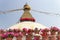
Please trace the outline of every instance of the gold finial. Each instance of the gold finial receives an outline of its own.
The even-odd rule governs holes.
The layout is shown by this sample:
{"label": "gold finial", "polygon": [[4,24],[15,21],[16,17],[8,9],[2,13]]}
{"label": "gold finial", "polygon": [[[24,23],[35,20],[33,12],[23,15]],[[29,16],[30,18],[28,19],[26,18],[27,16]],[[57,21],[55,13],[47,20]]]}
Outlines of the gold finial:
{"label": "gold finial", "polygon": [[24,6],[24,10],[30,10],[31,9],[29,5],[26,3]]}

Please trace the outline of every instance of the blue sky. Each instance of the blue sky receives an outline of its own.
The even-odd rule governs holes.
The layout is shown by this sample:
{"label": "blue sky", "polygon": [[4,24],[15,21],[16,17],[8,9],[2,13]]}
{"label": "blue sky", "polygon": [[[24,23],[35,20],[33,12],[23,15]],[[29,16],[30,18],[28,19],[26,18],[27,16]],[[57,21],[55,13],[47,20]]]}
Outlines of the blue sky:
{"label": "blue sky", "polygon": [[[23,8],[24,5],[27,1],[28,3],[31,7],[31,8],[39,11],[43,11],[55,13],[60,13],[60,0],[0,0],[0,11],[5,11],[13,9]],[[31,12],[31,13],[36,20],[36,22],[40,23],[48,27],[55,26],[60,27],[60,16],[50,15],[48,15],[36,12],[32,11]],[[6,29],[7,28],[17,23],[23,13],[23,11],[19,11],[17,12],[13,12],[5,14],[0,14],[0,28]]]}

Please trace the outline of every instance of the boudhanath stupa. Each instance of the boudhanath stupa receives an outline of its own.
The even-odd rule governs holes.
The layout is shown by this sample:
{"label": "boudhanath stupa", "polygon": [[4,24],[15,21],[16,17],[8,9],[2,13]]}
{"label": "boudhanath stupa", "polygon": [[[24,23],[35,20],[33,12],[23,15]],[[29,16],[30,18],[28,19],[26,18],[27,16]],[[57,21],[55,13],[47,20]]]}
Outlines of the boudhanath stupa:
{"label": "boudhanath stupa", "polygon": [[32,29],[39,28],[37,29],[42,29],[47,28],[47,27],[39,23],[34,22],[36,21],[34,17],[31,15],[30,11],[31,9],[29,5],[27,4],[25,4],[23,8],[25,8],[23,10],[24,12],[20,19],[20,22],[8,28],[9,29],[21,29],[22,31],[23,28]]}
{"label": "boudhanath stupa", "polygon": [[[31,9],[29,5],[27,4],[25,4],[23,8],[24,13],[23,14],[20,18],[19,22],[20,20],[20,22],[6,29],[9,29],[7,30],[0,30],[0,40],[60,40],[60,29],[56,27],[53,27],[49,28],[39,23],[34,22],[37,20],[31,15],[30,11]],[[27,29],[28,29],[28,30],[27,31]],[[38,31],[38,29],[39,29],[39,30]]]}

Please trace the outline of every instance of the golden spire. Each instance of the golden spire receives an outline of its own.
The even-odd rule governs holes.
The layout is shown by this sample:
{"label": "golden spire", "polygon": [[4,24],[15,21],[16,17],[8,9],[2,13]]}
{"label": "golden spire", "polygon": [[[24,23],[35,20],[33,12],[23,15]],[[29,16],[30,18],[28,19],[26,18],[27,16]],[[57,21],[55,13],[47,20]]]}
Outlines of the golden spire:
{"label": "golden spire", "polygon": [[31,10],[30,6],[26,3],[24,6],[24,10],[23,8],[24,12],[20,19],[20,22],[25,21],[31,21],[35,22],[35,20],[32,16],[29,11]]}
{"label": "golden spire", "polygon": [[30,10],[31,9],[29,5],[26,3],[24,6],[24,10]]}

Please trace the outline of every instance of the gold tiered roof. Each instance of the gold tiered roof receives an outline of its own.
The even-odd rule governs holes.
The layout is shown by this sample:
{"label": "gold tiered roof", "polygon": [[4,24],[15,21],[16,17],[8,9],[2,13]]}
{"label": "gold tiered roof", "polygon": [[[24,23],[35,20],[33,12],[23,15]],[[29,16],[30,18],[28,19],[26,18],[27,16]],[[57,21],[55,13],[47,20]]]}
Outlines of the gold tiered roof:
{"label": "gold tiered roof", "polygon": [[23,8],[24,12],[20,19],[20,22],[25,21],[35,21],[35,19],[34,19],[29,11],[31,10],[30,6],[27,4],[24,5],[24,10]]}

